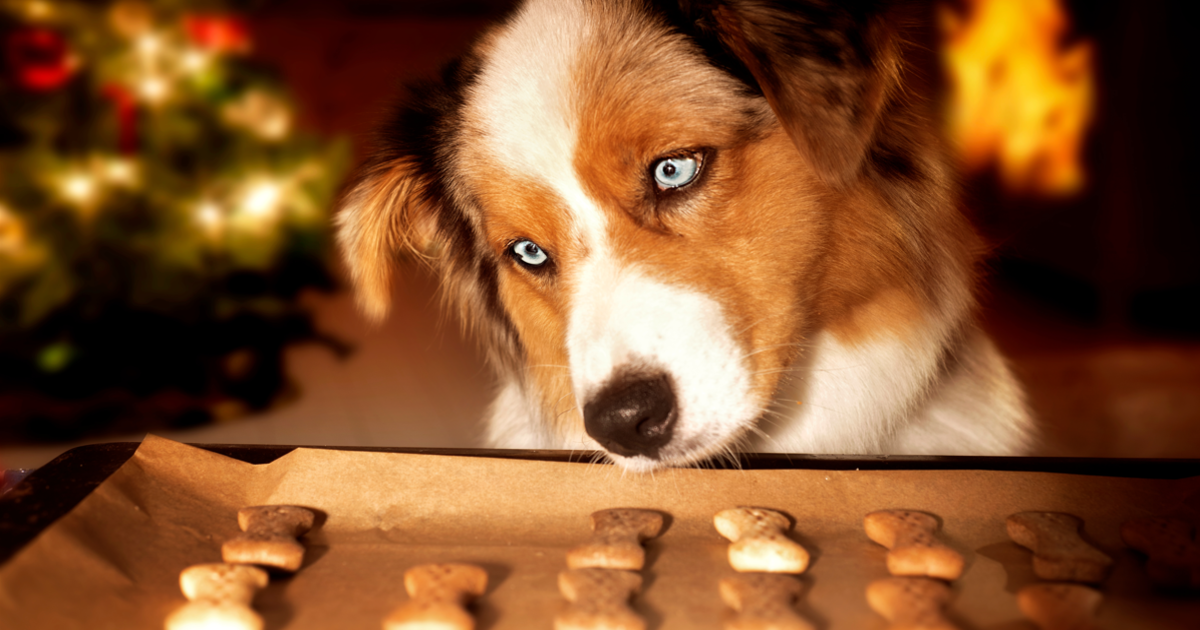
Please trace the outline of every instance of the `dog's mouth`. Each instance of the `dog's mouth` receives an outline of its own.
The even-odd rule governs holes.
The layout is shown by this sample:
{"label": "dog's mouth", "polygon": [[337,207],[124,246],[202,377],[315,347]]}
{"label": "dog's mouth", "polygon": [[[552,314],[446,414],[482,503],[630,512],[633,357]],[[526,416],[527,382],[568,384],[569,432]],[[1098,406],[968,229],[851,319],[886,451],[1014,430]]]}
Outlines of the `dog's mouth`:
{"label": "dog's mouth", "polygon": [[665,468],[681,468],[697,466],[703,467],[706,463],[725,458],[736,458],[736,437],[718,442],[706,442],[698,440],[679,440],[670,442],[649,455],[627,450],[613,449],[602,444],[605,454],[610,461],[621,468],[634,473],[646,473]]}

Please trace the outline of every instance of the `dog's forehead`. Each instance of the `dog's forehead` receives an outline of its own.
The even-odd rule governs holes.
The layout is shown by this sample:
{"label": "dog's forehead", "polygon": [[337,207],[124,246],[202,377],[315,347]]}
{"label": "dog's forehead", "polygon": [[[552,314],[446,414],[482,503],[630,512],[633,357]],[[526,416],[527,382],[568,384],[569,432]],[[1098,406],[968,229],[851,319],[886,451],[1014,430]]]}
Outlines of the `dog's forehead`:
{"label": "dog's forehead", "polygon": [[610,228],[632,205],[634,180],[658,156],[683,149],[729,147],[752,136],[765,119],[766,102],[748,95],[735,78],[708,62],[696,43],[643,3],[627,1],[532,0],[480,42],[475,51],[478,70],[464,93],[456,168],[460,180],[479,193],[489,188],[492,198],[506,186],[540,189],[540,199],[553,201],[540,217],[566,228],[582,251],[595,251]]}
{"label": "dog's forehead", "polygon": [[516,14],[481,44],[482,67],[465,99],[463,116],[471,151],[514,175],[550,186],[569,203],[580,203],[578,186],[571,184],[572,159],[577,143],[572,84],[579,57],[592,31],[587,8],[578,0],[533,0],[524,4]]}

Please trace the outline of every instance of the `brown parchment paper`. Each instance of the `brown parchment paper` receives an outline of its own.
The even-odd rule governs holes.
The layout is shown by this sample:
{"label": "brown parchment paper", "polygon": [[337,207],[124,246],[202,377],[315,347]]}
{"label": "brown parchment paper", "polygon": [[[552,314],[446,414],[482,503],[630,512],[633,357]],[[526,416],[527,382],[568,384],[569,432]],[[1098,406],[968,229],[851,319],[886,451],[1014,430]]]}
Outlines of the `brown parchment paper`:
{"label": "brown parchment paper", "polygon": [[488,593],[474,606],[481,629],[552,628],[554,615],[565,606],[555,586],[567,549],[589,538],[589,513],[614,506],[658,509],[668,516],[665,534],[648,543],[645,588],[634,604],[654,629],[719,628],[729,614],[718,596],[717,580],[732,573],[725,556],[726,543],[711,526],[712,514],[729,506],[748,505],[779,509],[795,519],[794,537],[814,554],[799,611],[821,629],[883,629],[887,624],[865,605],[864,590],[869,581],[886,576],[885,550],[867,539],[861,528],[863,514],[878,509],[903,508],[927,511],[943,520],[942,539],[965,555],[968,570],[954,586],[953,618],[966,630],[1015,630],[1034,627],[1020,618],[1014,591],[1033,580],[1028,552],[1008,541],[1003,519],[1023,509],[1065,511],[1085,518],[1085,536],[1116,559],[1098,618],[1103,628],[1200,628],[1200,598],[1157,594],[1144,579],[1140,558],[1122,545],[1117,528],[1126,518],[1173,514],[1197,520],[1200,479],[1146,480],[1037,473],[965,471],[668,470],[649,475],[624,474],[612,466],[477,458],[299,449],[270,464],[255,466],[161,438],[148,437],[133,458],[81,503],[0,568],[0,628],[161,628],[165,615],[184,602],[177,583],[179,571],[192,564],[219,561],[221,542],[237,533],[236,510],[250,504],[296,504],[319,510],[318,526],[304,538],[308,548],[304,567],[294,576],[276,576],[254,602],[269,628],[324,629],[380,628],[386,614],[405,600],[402,573],[415,564],[445,561],[475,562],[489,571]]}

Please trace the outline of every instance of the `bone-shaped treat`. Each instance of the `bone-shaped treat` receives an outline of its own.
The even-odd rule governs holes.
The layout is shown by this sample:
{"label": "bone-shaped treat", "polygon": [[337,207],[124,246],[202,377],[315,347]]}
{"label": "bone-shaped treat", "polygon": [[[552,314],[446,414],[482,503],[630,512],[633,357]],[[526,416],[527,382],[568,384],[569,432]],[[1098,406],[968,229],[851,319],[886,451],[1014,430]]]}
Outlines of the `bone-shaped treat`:
{"label": "bone-shaped treat", "polygon": [[628,600],[641,588],[642,578],[639,574],[627,571],[596,568],[584,568],[564,571],[559,574],[558,581],[560,592],[570,603],[569,607],[555,618],[554,625],[555,630],[645,630],[645,621],[629,607]]}
{"label": "bone-shaped treat", "polygon": [[641,541],[657,536],[661,531],[663,523],[662,515],[654,511],[638,509],[609,509],[596,512],[591,515],[593,534],[591,541],[568,551],[567,564],[572,569],[593,567],[597,568],[639,570],[643,567],[645,554]]}
{"label": "bone-shaped treat", "polygon": [[434,628],[446,630],[471,630],[474,626],[474,618],[465,608],[466,603],[484,594],[487,587],[487,573],[481,568],[472,564],[447,563],[419,565],[406,571],[404,580],[405,588],[411,599],[393,611],[384,621],[384,630],[413,630]]}
{"label": "bone-shaped treat", "polygon": [[924,577],[891,577],[869,583],[866,593],[869,606],[890,622],[890,628],[897,630],[959,630],[956,626],[947,619],[944,612],[951,599],[951,590],[944,582]]}
{"label": "bone-shaped treat", "polygon": [[809,553],[802,546],[786,537],[784,533],[789,527],[789,518],[778,512],[766,509],[741,507],[722,511],[714,515],[714,525],[719,533],[732,542],[728,549],[729,564],[736,570],[742,572],[803,573],[809,564]]}
{"label": "bone-shaped treat", "polygon": [[1190,524],[1180,519],[1156,518],[1144,518],[1127,521],[1121,525],[1121,537],[1125,543],[1147,555],[1146,570],[1148,576],[1154,584],[1169,588],[1200,589],[1200,545],[1195,537],[1196,529]]}
{"label": "bone-shaped treat", "polygon": [[888,510],[869,513],[864,519],[864,529],[871,540],[889,549],[886,560],[889,573],[898,576],[926,576],[955,581],[962,574],[964,561],[959,553],[937,541],[934,536],[938,528],[937,520],[929,514],[907,510]]}
{"label": "bone-shaped treat", "polygon": [[180,574],[180,589],[189,602],[168,616],[165,623],[166,630],[212,630],[216,628],[227,630],[262,630],[263,620],[250,606],[256,593],[268,584],[268,574],[261,569],[253,566],[215,563],[190,566]]}
{"label": "bone-shaped treat", "polygon": [[1092,588],[1078,584],[1062,583],[1040,583],[1027,586],[1017,592],[1017,604],[1023,615],[1042,630],[1099,630],[1094,619],[1095,612],[1102,599],[1101,594]]}
{"label": "bone-shaped treat", "polygon": [[274,505],[241,508],[238,513],[238,523],[243,533],[225,542],[221,549],[224,562],[262,565],[293,572],[300,569],[306,548],[296,540],[313,526],[315,514],[307,509],[295,506]]}
{"label": "bone-shaped treat", "polygon": [[801,596],[802,586],[797,579],[788,575],[753,573],[722,579],[719,583],[720,594],[724,602],[738,614],[725,622],[725,630],[814,630],[814,626],[798,615],[792,605]]}
{"label": "bone-shaped treat", "polygon": [[1031,550],[1034,554],[1032,563],[1034,572],[1042,580],[1098,583],[1105,578],[1112,564],[1112,558],[1085,542],[1079,533],[1084,521],[1072,515],[1054,512],[1040,512],[1033,511],[1014,514],[1008,517],[1006,524],[1007,533],[1014,542]]}

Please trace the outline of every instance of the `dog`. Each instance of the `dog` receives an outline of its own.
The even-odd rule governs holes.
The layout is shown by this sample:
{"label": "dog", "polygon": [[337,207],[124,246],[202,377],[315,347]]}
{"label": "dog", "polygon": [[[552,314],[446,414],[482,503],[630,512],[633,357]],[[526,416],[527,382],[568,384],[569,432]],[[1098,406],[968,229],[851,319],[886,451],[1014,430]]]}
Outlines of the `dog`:
{"label": "dog", "polygon": [[986,246],[959,206],[954,173],[923,99],[907,87],[915,73],[905,60],[913,47],[902,34],[914,11],[899,4],[775,0],[527,0],[478,39],[438,80],[417,85],[379,134],[378,147],[346,190],[337,217],[337,238],[362,309],[375,320],[386,316],[393,259],[406,250],[428,261],[440,279],[447,306],[480,341],[499,378],[499,390],[486,420],[486,444],[496,448],[594,449],[631,472],[691,465],[747,451],[837,454],[1015,455],[1029,451],[1036,433],[1020,387],[991,341],[975,324],[977,278]]}

